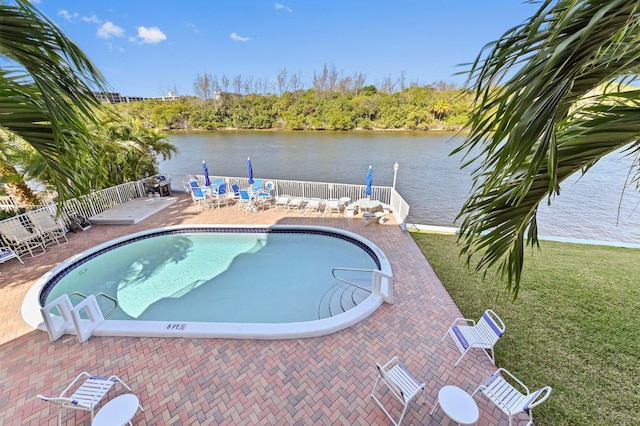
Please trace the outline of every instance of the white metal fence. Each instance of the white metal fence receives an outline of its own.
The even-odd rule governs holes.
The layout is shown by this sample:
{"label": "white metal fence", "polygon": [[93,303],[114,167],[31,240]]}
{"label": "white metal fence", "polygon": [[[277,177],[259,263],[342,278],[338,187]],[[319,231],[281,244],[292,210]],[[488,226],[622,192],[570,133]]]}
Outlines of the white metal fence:
{"label": "white metal fence", "polygon": [[[274,182],[274,194],[279,195],[287,195],[295,197],[329,199],[349,198],[355,201],[366,197],[365,192],[366,186],[362,185],[301,181],[282,180],[276,179],[263,179],[264,186],[268,182]],[[403,228],[409,212],[409,206],[396,190],[392,187],[372,186],[371,199],[377,200],[390,206],[395,218]],[[163,175],[171,180],[172,191],[189,191],[188,181],[193,178],[197,179],[200,185],[204,185],[204,175],[179,175],[175,174],[169,175]],[[248,178],[217,176],[210,175],[210,180],[222,179],[230,188],[232,184],[237,184],[240,189],[251,186],[248,182]]]}
{"label": "white metal fence", "polygon": [[[68,200],[63,207],[62,216],[64,220],[71,216],[79,215],[87,219],[114,207],[125,203],[133,199],[147,196],[143,180],[120,185],[91,193],[75,199]],[[365,185],[356,185],[332,183],[270,179],[263,179],[264,184],[270,181],[274,183],[274,192],[278,195],[288,195],[296,197],[329,199],[349,197],[353,202],[365,197]],[[371,198],[389,205],[398,223],[405,229],[405,221],[409,211],[409,206],[406,202],[394,188],[388,187],[373,186]],[[172,191],[189,191],[188,179],[196,177],[202,185],[205,176],[183,175],[163,175],[171,181]],[[229,185],[236,184],[241,188],[249,187],[248,178],[211,176],[210,179],[222,179]],[[52,200],[50,206],[35,206],[31,211],[42,209],[47,209],[55,214],[56,208]],[[0,200],[0,206],[16,210],[17,206],[10,201]],[[30,224],[29,212],[17,216],[24,224]]]}

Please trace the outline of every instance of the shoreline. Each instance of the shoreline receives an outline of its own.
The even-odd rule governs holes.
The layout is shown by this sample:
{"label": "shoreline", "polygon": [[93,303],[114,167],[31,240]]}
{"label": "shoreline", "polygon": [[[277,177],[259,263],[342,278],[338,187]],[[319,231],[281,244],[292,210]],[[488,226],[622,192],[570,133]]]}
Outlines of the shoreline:
{"label": "shoreline", "polygon": [[[566,237],[542,236],[538,236],[539,240],[573,244],[592,245],[636,249],[640,249],[640,244],[635,243],[617,242],[613,241],[593,240],[582,239]],[[460,228],[430,225],[407,223],[406,226],[408,232],[429,233],[453,235],[457,235]]]}

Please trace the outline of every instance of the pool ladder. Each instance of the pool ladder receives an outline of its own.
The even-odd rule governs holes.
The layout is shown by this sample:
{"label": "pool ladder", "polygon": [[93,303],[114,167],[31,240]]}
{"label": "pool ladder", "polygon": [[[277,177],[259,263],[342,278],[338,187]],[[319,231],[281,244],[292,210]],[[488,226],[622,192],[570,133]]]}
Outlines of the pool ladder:
{"label": "pool ladder", "polygon": [[[92,294],[88,296],[78,292],[74,292],[69,294],[63,294],[40,309],[44,322],[46,328],[52,341],[59,339],[62,335],[75,330],[78,339],[81,343],[87,340],[92,336],[93,330],[114,312],[118,305],[116,300],[112,297],[103,293]],[[111,300],[114,304],[114,308],[104,317],[96,296],[101,296]],[[82,300],[74,306],[71,302],[70,298],[70,294],[82,297]],[[58,316],[53,312],[57,310]]]}

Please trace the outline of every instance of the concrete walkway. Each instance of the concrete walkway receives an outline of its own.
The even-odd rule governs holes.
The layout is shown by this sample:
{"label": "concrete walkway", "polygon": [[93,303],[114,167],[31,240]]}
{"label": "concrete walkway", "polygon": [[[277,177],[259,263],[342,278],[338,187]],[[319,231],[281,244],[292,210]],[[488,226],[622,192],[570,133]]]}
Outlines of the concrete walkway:
{"label": "concrete walkway", "polygon": [[[439,389],[446,384],[456,385],[470,392],[496,368],[480,353],[467,355],[457,367],[452,367],[459,354],[450,341],[440,341],[447,328],[460,312],[411,237],[393,222],[364,224],[364,218],[317,217],[270,210],[248,215],[232,207],[200,212],[186,195],[178,195],[175,203],[134,225],[95,225],[85,232],[70,233],[67,245],[49,247],[43,256],[25,259],[24,267],[16,259],[0,265],[2,296],[0,300],[0,415],[3,425],[56,425],[57,407],[35,398],[38,393],[57,395],[81,371],[104,375],[115,374],[131,386],[146,411],[135,414],[134,425],[385,425],[391,424],[370,396],[376,375],[375,361],[383,363],[396,354],[414,375],[426,383],[426,395],[410,406],[404,425],[452,424],[440,410],[429,416]],[[94,337],[80,345],[74,336],[66,336],[55,342],[50,342],[45,332],[30,329],[20,318],[20,308],[24,295],[41,275],[70,256],[105,241],[140,230],[172,225],[202,223],[257,224],[311,224],[343,228],[368,238],[381,248],[391,261],[395,279],[395,305],[385,304],[367,319],[346,330],[318,338],[273,341],[210,339]],[[480,425],[508,425],[507,417],[479,397]],[[64,411],[63,425],[90,424],[89,414],[82,411]],[[397,419],[401,405],[386,395],[384,399]]]}

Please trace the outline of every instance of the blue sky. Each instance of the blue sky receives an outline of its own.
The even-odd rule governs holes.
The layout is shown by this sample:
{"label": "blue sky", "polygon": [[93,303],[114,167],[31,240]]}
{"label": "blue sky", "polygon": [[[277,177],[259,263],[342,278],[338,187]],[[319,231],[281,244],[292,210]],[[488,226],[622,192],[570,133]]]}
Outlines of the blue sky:
{"label": "blue sky", "polygon": [[320,73],[325,64],[333,67],[343,77],[361,73],[366,77],[365,84],[380,85],[385,78],[398,79],[403,73],[407,83],[416,82],[422,85],[440,81],[462,84],[466,78],[454,74],[466,69],[458,65],[473,61],[483,46],[534,13],[536,6],[521,0],[294,0],[271,1],[261,0],[191,1],[145,0],[40,0],[34,3],[83,49],[107,78],[113,90],[127,96],[161,97],[174,88],[181,95],[193,95],[193,83],[199,73],[232,79],[240,74],[245,79],[275,82],[279,73],[285,68],[289,76],[296,74],[308,88],[315,73]]}

